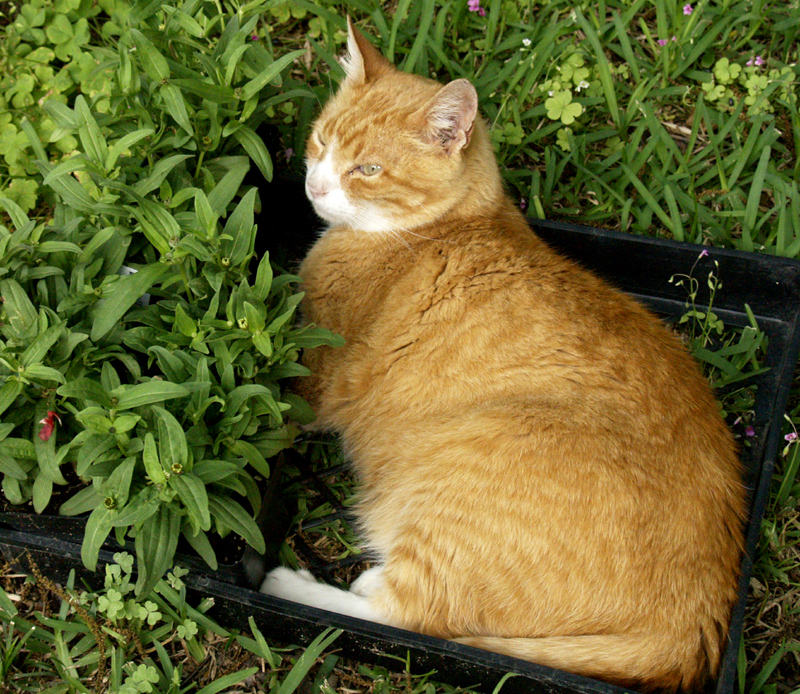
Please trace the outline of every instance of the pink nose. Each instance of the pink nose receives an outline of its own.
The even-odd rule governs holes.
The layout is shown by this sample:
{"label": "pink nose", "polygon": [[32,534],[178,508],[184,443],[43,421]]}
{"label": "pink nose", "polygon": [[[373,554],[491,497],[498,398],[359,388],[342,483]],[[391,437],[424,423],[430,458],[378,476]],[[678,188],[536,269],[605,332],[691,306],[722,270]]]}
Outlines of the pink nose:
{"label": "pink nose", "polygon": [[331,187],[326,183],[309,179],[307,182],[307,188],[308,192],[312,198],[318,198],[327,194]]}

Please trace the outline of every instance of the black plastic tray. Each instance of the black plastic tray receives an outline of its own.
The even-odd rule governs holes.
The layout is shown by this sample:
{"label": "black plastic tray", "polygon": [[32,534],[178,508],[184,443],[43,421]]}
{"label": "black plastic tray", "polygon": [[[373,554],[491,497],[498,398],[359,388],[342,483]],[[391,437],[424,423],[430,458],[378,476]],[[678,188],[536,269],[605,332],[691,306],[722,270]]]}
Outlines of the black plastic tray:
{"label": "black plastic tray", "polygon": [[[738,600],[732,616],[728,642],[719,677],[709,690],[719,694],[733,694],[736,681],[736,670],[749,580],[781,433],[781,425],[800,348],[800,263],[783,258],[710,248],[708,257],[697,259],[704,247],[554,222],[534,221],[531,226],[545,241],[646,304],[666,318],[676,318],[685,312],[686,290],[668,281],[674,275],[687,273],[698,260],[694,276],[704,279],[716,260],[722,285],[714,297],[714,311],[730,326],[748,325],[744,304],[748,305],[769,339],[764,365],[770,370],[753,379],[758,384],[753,425],[756,433],[743,453],[745,479],[750,495],[750,507]],[[307,644],[326,624],[346,629],[336,645],[345,655],[376,662],[382,653],[404,657],[410,651],[416,672],[437,671],[436,678],[456,684],[491,691],[508,671],[518,674],[505,683],[503,692],[575,692],[583,694],[618,694],[628,691],[608,684],[426,636],[374,624],[279,600],[219,580],[212,574],[193,573],[189,586],[216,599],[216,617],[224,626],[247,629],[247,618],[252,615],[268,638]],[[27,547],[53,576],[65,577],[70,568],[80,568],[79,545],[0,526],[0,548],[12,555]],[[283,209],[292,209],[291,201],[299,199],[296,185],[272,183],[270,191]],[[273,220],[272,231],[308,237],[310,227],[305,223],[298,229],[297,219],[291,228],[282,220]],[[706,300],[702,293],[696,298],[699,306]]]}

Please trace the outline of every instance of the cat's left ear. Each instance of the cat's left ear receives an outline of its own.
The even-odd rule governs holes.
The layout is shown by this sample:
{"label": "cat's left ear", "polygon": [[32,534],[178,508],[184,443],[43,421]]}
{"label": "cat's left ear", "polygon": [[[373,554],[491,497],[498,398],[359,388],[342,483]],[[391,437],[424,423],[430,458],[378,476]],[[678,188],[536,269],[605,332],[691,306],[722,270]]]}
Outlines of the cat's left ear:
{"label": "cat's left ear", "polygon": [[457,79],[444,86],[425,108],[426,135],[430,141],[441,145],[447,155],[451,156],[458,153],[469,143],[478,109],[478,97],[474,87],[467,79]]}
{"label": "cat's left ear", "polygon": [[347,45],[348,53],[341,61],[346,74],[347,82],[354,84],[364,84],[394,68],[354,25],[348,15],[348,38]]}

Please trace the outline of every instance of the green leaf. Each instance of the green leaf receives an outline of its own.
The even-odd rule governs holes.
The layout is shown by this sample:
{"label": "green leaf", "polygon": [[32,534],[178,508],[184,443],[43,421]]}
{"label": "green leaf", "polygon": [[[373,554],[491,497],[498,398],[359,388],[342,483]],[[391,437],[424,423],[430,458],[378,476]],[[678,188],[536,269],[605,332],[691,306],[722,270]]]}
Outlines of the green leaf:
{"label": "green leaf", "polygon": [[246,300],[243,305],[247,322],[247,327],[250,332],[255,333],[259,333],[265,329],[265,317],[263,307],[262,310],[248,302]]}
{"label": "green leaf", "polygon": [[175,312],[175,325],[178,329],[180,333],[187,337],[194,337],[198,331],[198,327],[194,320],[190,318],[181,304],[177,304]]}
{"label": "green leaf", "polygon": [[53,487],[53,482],[45,475],[40,473],[35,479],[32,490],[32,500],[34,509],[37,514],[41,514],[48,506],[52,495]]}
{"label": "green leaf", "polygon": [[232,102],[236,99],[234,90],[230,87],[205,82],[195,79],[172,79],[171,83],[182,90],[196,95],[208,101],[224,104]]}
{"label": "green leaf", "polygon": [[[104,434],[92,434],[79,446],[76,463],[76,473],[79,477],[85,475],[91,466],[98,458],[117,446],[116,438],[112,435]],[[120,451],[116,451],[116,456],[110,457],[121,457]]]}
{"label": "green leaf", "polygon": [[127,502],[129,495],[134,472],[137,460],[136,456],[130,456],[116,466],[102,486],[102,491],[113,498],[117,509],[123,508]]}
{"label": "green leaf", "polygon": [[0,453],[0,473],[7,475],[19,481],[25,481],[28,477],[28,473],[19,465],[15,459],[3,453]]}
{"label": "green leaf", "polygon": [[20,363],[25,367],[42,360],[49,350],[58,340],[64,332],[65,328],[63,322],[49,328],[38,336],[23,353],[20,357]]}
{"label": "green leaf", "polygon": [[242,670],[240,670],[220,678],[207,685],[197,692],[197,694],[217,694],[251,677],[259,670],[256,666]]}
{"label": "green leaf", "polygon": [[162,159],[154,166],[150,175],[136,183],[134,189],[137,194],[142,196],[158,188],[162,183],[166,177],[171,172],[180,164],[194,155],[187,154],[177,154]]}
{"label": "green leaf", "polygon": [[106,291],[110,296],[105,296],[97,303],[95,311],[91,334],[91,339],[96,342],[112,329],[115,325],[136,302],[157,282],[170,272],[170,266],[162,263],[155,263],[143,267],[133,274],[118,277]]}
{"label": "green leaf", "polygon": [[192,533],[192,529],[187,522],[182,529],[183,536],[190,545],[197,553],[208,565],[215,572],[218,568],[218,564],[214,550],[205,532],[201,530]]}
{"label": "green leaf", "polygon": [[107,170],[113,169],[117,161],[122,154],[132,147],[138,142],[145,138],[152,136],[156,132],[151,128],[142,128],[128,134],[119,139],[110,149],[105,164]]}
{"label": "green leaf", "polygon": [[22,229],[29,222],[29,218],[18,204],[12,200],[6,197],[0,197],[0,204],[7,212],[17,230]]}
{"label": "green leaf", "polygon": [[311,668],[315,665],[320,655],[343,633],[341,629],[328,628],[319,635],[305,650],[297,660],[277,691],[277,694],[290,694],[296,690],[306,677]]}
{"label": "green leaf", "polygon": [[258,75],[242,87],[240,95],[241,101],[246,101],[255,96],[270,82],[279,77],[280,72],[305,53],[304,49],[291,52],[277,60],[267,67]]}
{"label": "green leaf", "polygon": [[241,505],[229,498],[223,497],[208,493],[209,507],[212,517],[224,527],[231,530],[239,535],[259,553],[263,554],[266,550],[263,535],[253,519],[244,509]]}
{"label": "green leaf", "polygon": [[256,188],[251,188],[240,201],[226,221],[223,233],[230,236],[232,240],[222,242],[222,253],[228,257],[231,265],[237,266],[246,260],[254,241],[254,200],[257,192]]}
{"label": "green leaf", "polygon": [[139,60],[145,73],[153,80],[160,83],[169,79],[170,73],[168,62],[160,53],[152,42],[148,39],[138,29],[132,28],[129,31],[135,44]]}
{"label": "green leaf", "polygon": [[183,96],[178,88],[172,84],[166,84],[161,86],[160,91],[161,95],[164,100],[167,111],[178,124],[192,136],[194,133]]}
{"label": "green leaf", "polygon": [[253,335],[252,339],[254,345],[259,352],[268,358],[272,356],[274,351],[271,338],[266,332],[262,332]]}
{"label": "green leaf", "polygon": [[4,300],[3,307],[6,313],[8,323],[19,338],[23,338],[36,323],[38,316],[37,312],[22,286],[16,280],[10,279],[0,280],[0,293]]}
{"label": "green leaf", "polygon": [[24,375],[25,377],[45,381],[54,381],[60,383],[65,383],[65,376],[59,371],[51,367],[47,367],[41,364],[33,364],[25,368]]}
{"label": "green leaf", "polygon": [[162,465],[158,456],[155,440],[153,434],[149,432],[145,435],[143,453],[143,460],[146,472],[152,483],[156,485],[163,485],[166,481],[166,476]]}
{"label": "green leaf", "polygon": [[56,392],[63,397],[69,397],[96,403],[102,407],[106,408],[110,408],[111,404],[111,398],[99,382],[85,377],[81,377],[70,381],[60,386]]}
{"label": "green leaf", "polygon": [[154,514],[147,519],[137,531],[135,542],[137,561],[138,578],[135,589],[137,595],[146,596],[150,594],[155,585],[168,569],[172,567],[180,533],[180,516],[169,505],[161,503]]}
{"label": "green leaf", "polygon": [[270,477],[270,470],[269,465],[264,457],[258,449],[252,444],[243,440],[239,440],[229,444],[229,449],[236,455],[244,457],[258,472],[266,478]]}
{"label": "green leaf", "polygon": [[77,492],[60,506],[59,511],[59,515],[66,516],[73,516],[88,512],[98,507],[103,501],[103,497],[94,486],[86,486]]}
{"label": "green leaf", "polygon": [[108,146],[83,95],[78,95],[75,101],[75,112],[78,118],[78,132],[84,151],[90,160],[100,167],[104,165],[108,156]]}
{"label": "green leaf", "polygon": [[245,157],[236,157],[234,163],[217,184],[207,195],[207,199],[214,213],[220,217],[226,214],[228,204],[235,198],[250,167],[249,160]]}
{"label": "green leaf", "polygon": [[23,387],[22,383],[16,380],[6,380],[2,387],[0,387],[0,415],[13,404],[22,391]]}
{"label": "green leaf", "polygon": [[183,428],[173,414],[158,406],[153,406],[153,410],[159,419],[159,441],[160,457],[163,464],[170,468],[174,465],[186,465],[188,458],[188,446]]}
{"label": "green leaf", "polygon": [[113,527],[139,526],[143,523],[157,511],[161,503],[158,497],[154,495],[152,487],[147,487],[140,491],[128,501],[120,511],[113,523]]}
{"label": "green leaf", "polygon": [[253,288],[255,296],[260,300],[265,301],[269,295],[272,283],[273,273],[269,257],[269,253],[265,252],[261,258],[257,270],[255,284]]}
{"label": "green leaf", "polygon": [[186,396],[191,393],[185,386],[167,381],[154,380],[131,386],[123,386],[123,389],[117,392],[117,401],[115,409],[120,410],[129,409],[167,400]]}
{"label": "green leaf", "polygon": [[201,479],[190,472],[178,475],[172,474],[169,479],[169,486],[177,492],[187,511],[191,525],[195,533],[201,530],[208,531],[211,526],[211,519],[208,506],[208,498],[205,486]]}
{"label": "green leaf", "polygon": [[100,549],[112,528],[112,523],[118,512],[114,509],[107,509],[102,503],[92,512],[87,520],[81,551],[81,556],[84,566],[91,571],[95,570]]}
{"label": "green leaf", "polygon": [[273,174],[273,164],[269,153],[261,137],[252,129],[242,124],[233,134],[234,136],[255,163],[267,181],[271,181]]}

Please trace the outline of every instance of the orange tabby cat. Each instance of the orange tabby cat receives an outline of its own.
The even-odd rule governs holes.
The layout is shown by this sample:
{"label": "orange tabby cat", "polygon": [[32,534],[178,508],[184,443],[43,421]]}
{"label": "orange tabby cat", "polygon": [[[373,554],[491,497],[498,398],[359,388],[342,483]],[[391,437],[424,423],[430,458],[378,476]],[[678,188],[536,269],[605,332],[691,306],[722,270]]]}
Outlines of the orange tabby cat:
{"label": "orange tabby cat", "polygon": [[505,193],[484,125],[478,115],[476,90],[464,79],[445,84],[398,72],[351,26],[344,83],[317,120],[308,144],[306,190],[320,216],[331,224],[302,263],[306,317],[345,336],[346,347],[313,350],[305,361],[314,373],[302,392],[318,411],[317,427],[339,432],[363,486],[357,514],[366,544],[380,559],[346,591],[317,582],[308,572],[276,568],[264,582],[264,592],[313,606],[448,639],[643,690],[695,690],[717,672],[737,585],[745,496],[733,440],[721,419],[712,394],[679,340],[641,305],[557,254],[536,237]]}

